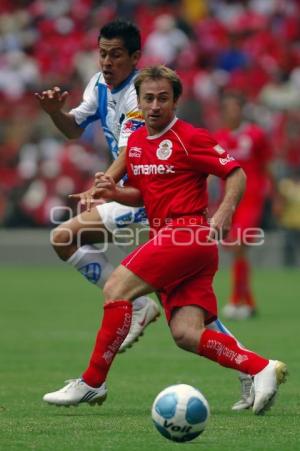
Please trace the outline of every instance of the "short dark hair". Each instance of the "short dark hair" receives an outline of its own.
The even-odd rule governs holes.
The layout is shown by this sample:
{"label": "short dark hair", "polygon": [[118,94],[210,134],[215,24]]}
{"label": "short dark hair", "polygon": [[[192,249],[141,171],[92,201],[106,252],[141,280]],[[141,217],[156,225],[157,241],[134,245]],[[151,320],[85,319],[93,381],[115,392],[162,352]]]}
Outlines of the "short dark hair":
{"label": "short dark hair", "polygon": [[147,79],[154,80],[165,79],[169,81],[172,86],[174,99],[176,101],[181,95],[183,90],[181,81],[176,72],[169,68],[163,65],[159,65],[155,66],[151,66],[140,71],[134,83],[138,98],[139,97],[141,84]]}
{"label": "short dark hair", "polygon": [[99,34],[98,41],[102,38],[108,39],[121,38],[123,41],[125,47],[130,55],[139,50],[141,50],[141,37],[140,32],[137,26],[129,21],[122,19],[118,19],[108,23],[102,27]]}

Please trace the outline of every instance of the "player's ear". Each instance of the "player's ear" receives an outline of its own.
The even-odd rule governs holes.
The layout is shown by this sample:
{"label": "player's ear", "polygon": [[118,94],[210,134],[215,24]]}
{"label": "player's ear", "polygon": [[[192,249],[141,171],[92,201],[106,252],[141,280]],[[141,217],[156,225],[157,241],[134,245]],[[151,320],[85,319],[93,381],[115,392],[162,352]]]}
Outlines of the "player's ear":
{"label": "player's ear", "polygon": [[135,52],[131,54],[131,59],[134,66],[136,66],[141,56],[141,52],[142,51],[139,50],[135,51]]}
{"label": "player's ear", "polygon": [[177,98],[178,99],[174,100],[173,105],[173,110],[176,111],[179,99]]}

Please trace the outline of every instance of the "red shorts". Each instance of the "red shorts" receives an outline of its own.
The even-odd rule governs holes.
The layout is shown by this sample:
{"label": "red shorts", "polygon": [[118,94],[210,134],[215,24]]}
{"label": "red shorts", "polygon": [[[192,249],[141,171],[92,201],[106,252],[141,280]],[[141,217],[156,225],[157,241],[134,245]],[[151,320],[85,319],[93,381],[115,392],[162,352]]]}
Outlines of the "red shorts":
{"label": "red shorts", "polygon": [[189,225],[184,226],[172,225],[163,228],[151,239],[136,249],[123,260],[122,264],[147,283],[154,287],[160,295],[168,322],[170,321],[173,308],[192,305],[197,305],[206,311],[206,321],[209,322],[217,317],[217,303],[212,284],[214,276],[218,266],[218,250],[215,243],[208,243],[206,239],[209,228],[198,225],[193,226]]}

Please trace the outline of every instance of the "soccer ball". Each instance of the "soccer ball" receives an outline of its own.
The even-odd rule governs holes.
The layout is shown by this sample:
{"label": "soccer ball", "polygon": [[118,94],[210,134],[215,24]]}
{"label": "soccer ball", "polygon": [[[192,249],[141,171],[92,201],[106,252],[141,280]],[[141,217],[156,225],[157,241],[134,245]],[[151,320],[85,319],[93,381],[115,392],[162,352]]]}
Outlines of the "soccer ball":
{"label": "soccer ball", "polygon": [[192,440],[204,431],[209,415],[209,406],[207,401],[200,391],[190,385],[182,384],[169,386],[159,393],[155,399],[152,408],[152,419],[156,428],[164,437],[177,442],[183,442]]}

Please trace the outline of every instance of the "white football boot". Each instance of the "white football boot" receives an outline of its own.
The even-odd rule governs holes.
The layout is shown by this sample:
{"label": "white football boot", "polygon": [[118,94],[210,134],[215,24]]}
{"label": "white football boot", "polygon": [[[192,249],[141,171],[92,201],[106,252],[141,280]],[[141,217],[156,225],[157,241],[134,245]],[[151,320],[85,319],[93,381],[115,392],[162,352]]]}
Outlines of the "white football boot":
{"label": "white football boot", "polygon": [[248,305],[241,305],[240,307],[239,305],[236,314],[236,319],[239,320],[243,320],[251,318],[257,315],[257,311],[252,307]]}
{"label": "white football boot", "polygon": [[232,407],[232,410],[236,411],[240,411],[248,409],[253,406],[254,400],[254,389],[252,388],[253,384],[253,378],[249,375],[245,374],[241,373],[243,374],[240,374],[239,379],[241,383],[241,399],[235,403]]}
{"label": "white football boot", "polygon": [[138,310],[133,310],[131,324],[130,329],[125,339],[121,345],[118,352],[120,353],[131,347],[134,342],[138,341],[139,337],[143,335],[144,329],[152,322],[156,321],[160,314],[159,308],[156,303],[151,298],[147,298],[147,301],[143,307]]}
{"label": "white football boot", "polygon": [[222,311],[224,318],[231,320],[235,320],[237,316],[238,312],[238,308],[237,306],[230,303],[229,303],[224,306]]}
{"label": "white football boot", "polygon": [[247,305],[234,305],[230,303],[229,303],[224,306],[224,307],[222,311],[224,318],[231,320],[243,320],[248,319],[256,315],[257,313],[254,308]]}
{"label": "white football boot", "polygon": [[73,379],[65,381],[66,385],[61,389],[54,392],[48,393],[43,396],[43,400],[48,403],[59,406],[64,406],[68,407],[72,405],[76,406],[81,403],[85,402],[91,405],[99,404],[100,405],[104,402],[107,396],[107,390],[105,381],[101,386],[97,388],[92,387],[88,385],[81,379]]}
{"label": "white football boot", "polygon": [[261,371],[254,376],[254,394],[255,398],[253,408],[253,412],[258,415],[258,414],[262,414],[270,408],[273,404],[280,384],[286,381],[286,377],[288,373],[286,364],[282,362],[278,361],[270,360],[267,366]]}

